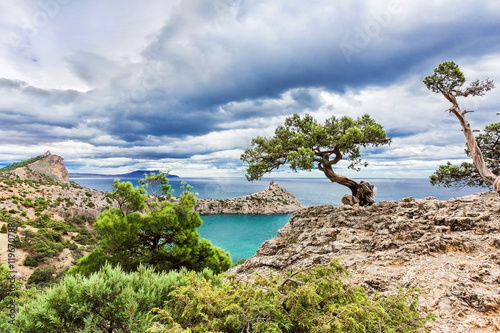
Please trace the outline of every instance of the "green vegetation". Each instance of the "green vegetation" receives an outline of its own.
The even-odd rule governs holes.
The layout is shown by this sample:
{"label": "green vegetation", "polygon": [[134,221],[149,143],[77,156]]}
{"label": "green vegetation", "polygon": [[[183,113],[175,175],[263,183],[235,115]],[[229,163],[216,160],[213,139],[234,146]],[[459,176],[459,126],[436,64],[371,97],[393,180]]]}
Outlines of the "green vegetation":
{"label": "green vegetation", "polygon": [[[84,277],[80,275],[66,275],[59,284],[47,289],[37,297],[20,309],[17,319],[10,332],[21,332],[25,333],[36,332],[145,332],[151,325],[147,316],[151,309],[160,307],[174,288],[185,284],[189,282],[187,270],[158,273],[151,268],[139,266],[136,272],[126,273],[119,267],[112,267],[107,264],[102,269],[88,277]],[[206,270],[197,275],[198,279],[209,281],[214,285],[221,283],[221,279]]]}
{"label": "green vegetation", "polygon": [[[126,272],[119,266],[113,267],[107,263],[97,272],[87,277],[78,274],[64,276],[60,282],[35,294],[32,290],[30,300],[23,296],[19,285],[18,294],[23,297],[14,325],[6,326],[6,307],[1,308],[0,326],[13,333],[50,332],[261,332],[426,332],[424,325],[433,315],[421,316],[417,310],[418,294],[415,290],[400,291],[394,295],[386,296],[376,295],[369,297],[363,288],[343,282],[348,273],[336,260],[328,266],[320,266],[288,273],[284,277],[272,276],[266,278],[256,274],[254,283],[240,282],[233,276],[224,279],[207,269],[197,273],[185,270],[161,272],[140,265],[136,272]],[[36,280],[49,282],[54,279],[50,269],[37,273]],[[2,277],[4,271],[0,269],[0,288],[8,276]]]}
{"label": "green vegetation", "polygon": [[[381,125],[375,122],[369,115],[365,115],[355,120],[346,116],[339,118],[333,116],[326,120],[324,124],[320,124],[308,114],[303,118],[296,114],[285,119],[284,125],[278,127],[275,131],[275,136],[270,138],[257,137],[252,140],[252,148],[247,148],[240,158],[249,164],[246,177],[250,181],[261,179],[266,174],[284,165],[289,165],[291,169],[295,171],[299,169],[312,170],[316,164],[329,180],[347,187],[351,190],[353,196],[358,198],[360,205],[369,205],[375,202],[373,198],[375,194],[372,186],[364,182],[359,183],[347,177],[335,173],[332,166],[336,164],[345,157],[350,162],[348,168],[360,171],[360,166],[367,166],[367,162],[362,162],[361,157],[360,147],[385,145],[390,143],[390,139],[386,138],[386,134]],[[335,158],[330,159],[333,154]]]}
{"label": "green vegetation", "polygon": [[29,255],[28,254],[23,262],[23,265],[26,266],[37,267],[39,263],[38,260],[33,258]]}
{"label": "green vegetation", "polygon": [[472,96],[482,96],[488,91],[494,88],[493,80],[488,79],[481,81],[477,80],[470,83],[468,87],[462,88],[466,80],[458,65],[451,61],[441,63],[434,71],[434,74],[426,76],[423,82],[429,90],[443,95],[452,105],[449,112],[454,114],[458,119],[467,142],[466,154],[472,158],[473,163],[463,163],[459,166],[454,166],[449,162],[445,165],[440,166],[436,172],[430,178],[431,184],[449,187],[454,186],[458,187],[467,186],[483,186],[488,183],[493,186],[494,190],[500,194],[500,170],[500,160],[499,141],[500,123],[488,125],[484,133],[475,138],[471,126],[466,118],[466,114],[474,111],[461,109],[457,99]]}
{"label": "green vegetation", "polygon": [[37,233],[29,230],[23,230],[21,233],[22,238],[20,244],[21,247],[25,249],[31,254],[32,258],[40,262],[52,257],[59,255],[64,248],[72,248],[75,246],[67,240],[63,239],[61,232],[49,230],[45,228],[40,228]]}
{"label": "green vegetation", "polygon": [[45,268],[39,268],[41,267],[36,268],[34,272],[29,276],[27,283],[30,285],[35,285],[39,288],[56,284],[59,280],[58,275],[55,268],[51,266]]}
{"label": "green vegetation", "polygon": [[6,234],[7,232],[7,224],[3,224],[0,230],[0,233],[2,233]]}
{"label": "green vegetation", "polygon": [[387,297],[376,295],[370,298],[364,289],[342,282],[348,273],[336,260],[331,265],[288,273],[285,280],[272,275],[268,278],[257,275],[254,284],[238,282],[234,277],[221,284],[215,284],[210,281],[200,280],[193,273],[189,277],[189,283],[172,291],[162,309],[154,309],[153,325],[147,332],[179,332],[183,331],[198,332],[417,332],[423,330],[424,325],[432,316],[421,316],[418,311],[418,293],[411,290]]}
{"label": "green vegetation", "polygon": [[[188,269],[198,271],[209,268],[218,273],[225,271],[232,266],[229,254],[211,244],[208,240],[200,239],[196,229],[201,225],[202,221],[198,213],[192,209],[196,204],[196,196],[188,190],[182,192],[179,198],[173,200],[166,174],[152,175],[144,177],[143,182],[153,191],[153,199],[148,202],[143,185],[135,189],[130,182],[123,183],[116,180],[113,186],[114,190],[111,196],[119,208],[111,208],[101,213],[94,225],[94,229],[99,240],[96,248],[86,256],[78,260],[77,265],[71,268],[70,273],[81,273],[87,276],[97,271],[107,262],[114,266],[120,265],[126,271],[135,271],[140,264],[149,265],[161,271],[167,271],[184,267]],[[159,184],[159,192],[155,189]]]}
{"label": "green vegetation", "polygon": [[[464,162],[459,165],[453,165],[450,161],[446,164],[440,166],[430,177],[430,184],[445,187],[449,187],[462,188],[466,186],[477,187],[475,186],[491,187],[491,184],[485,181],[479,173],[475,165],[469,162]],[[495,174],[500,174],[500,121],[486,126],[484,130],[484,134],[479,134],[476,138],[477,143],[481,148],[487,167]],[[470,150],[466,144],[465,152],[468,157],[471,157]]]}
{"label": "green vegetation", "polygon": [[35,157],[22,161],[13,163],[13,164],[6,166],[0,169],[0,172],[10,171],[14,170],[18,168],[24,167],[37,161],[44,157],[41,155],[36,157]]}

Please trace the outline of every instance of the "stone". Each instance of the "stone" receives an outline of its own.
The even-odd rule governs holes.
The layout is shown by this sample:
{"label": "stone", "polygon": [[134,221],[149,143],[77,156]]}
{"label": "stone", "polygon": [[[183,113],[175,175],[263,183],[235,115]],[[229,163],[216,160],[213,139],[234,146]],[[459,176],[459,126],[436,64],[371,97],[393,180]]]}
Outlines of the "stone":
{"label": "stone", "polygon": [[201,215],[229,214],[252,215],[260,215],[289,214],[295,212],[305,207],[295,196],[280,186],[276,182],[271,181],[270,185],[263,191],[240,197],[228,199],[198,199],[195,209]]}
{"label": "stone", "polygon": [[366,288],[369,293],[379,292],[383,294],[395,293],[400,288],[415,287],[421,289],[420,308],[421,312],[433,312],[439,317],[429,324],[431,332],[497,332],[500,314],[500,252],[500,201],[493,191],[442,201],[430,197],[423,199],[408,197],[399,201],[383,202],[367,207],[358,207],[344,204],[338,207],[327,205],[299,209],[272,241],[263,243],[255,256],[229,271],[237,273],[242,280],[251,279],[250,271],[265,275],[272,271],[278,274],[282,271],[300,269],[318,263],[324,264],[339,258],[352,275],[351,282]]}

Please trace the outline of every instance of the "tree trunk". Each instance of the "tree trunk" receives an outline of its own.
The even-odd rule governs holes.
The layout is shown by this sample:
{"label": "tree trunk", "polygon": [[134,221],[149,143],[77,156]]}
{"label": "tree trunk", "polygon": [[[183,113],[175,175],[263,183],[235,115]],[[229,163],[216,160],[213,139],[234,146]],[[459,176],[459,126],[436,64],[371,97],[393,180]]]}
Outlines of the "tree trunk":
{"label": "tree trunk", "polygon": [[376,188],[368,183],[363,181],[357,182],[345,176],[336,174],[333,170],[331,166],[327,166],[323,167],[318,168],[323,171],[327,178],[331,181],[347,187],[351,190],[353,198],[356,198],[360,206],[367,206],[371,205],[375,202],[374,197],[376,193]]}
{"label": "tree trunk", "polygon": [[461,110],[458,104],[455,99],[452,100],[448,99],[453,102],[453,106],[450,110],[458,119],[461,125],[474,163],[479,173],[483,179],[494,186],[494,190],[500,195],[500,177],[498,177],[492,172],[488,168],[485,163],[484,158],[480,149],[476,141],[471,128],[470,124],[467,120],[465,116],[465,112]]}

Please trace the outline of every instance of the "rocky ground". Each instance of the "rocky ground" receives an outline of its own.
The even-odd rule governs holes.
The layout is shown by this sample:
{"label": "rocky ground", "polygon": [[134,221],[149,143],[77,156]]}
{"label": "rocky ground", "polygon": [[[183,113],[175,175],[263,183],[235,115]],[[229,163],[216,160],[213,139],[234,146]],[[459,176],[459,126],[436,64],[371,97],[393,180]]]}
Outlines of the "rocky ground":
{"label": "rocky ground", "polygon": [[345,205],[334,207],[327,205],[306,208],[296,212],[287,225],[278,232],[278,237],[264,242],[256,254],[242,265],[233,268],[231,272],[239,274],[243,279],[249,278],[254,271],[266,274],[270,271],[291,270],[317,264],[325,264],[339,257],[352,274],[351,282],[364,286],[370,292],[392,293],[399,288],[417,287],[422,291],[420,299],[421,312],[434,312],[439,317],[429,325],[434,333],[469,332],[500,332],[500,198],[496,193],[488,192],[444,201],[440,201],[432,197],[421,199],[406,198],[399,201],[383,202],[365,208]]}
{"label": "rocky ground", "polygon": [[295,196],[280,186],[276,182],[271,181],[270,185],[264,190],[260,192],[237,198],[216,200],[217,199],[198,199],[198,203],[195,209],[202,215],[227,214],[248,214],[259,215],[282,214],[289,214],[306,207],[296,199]]}

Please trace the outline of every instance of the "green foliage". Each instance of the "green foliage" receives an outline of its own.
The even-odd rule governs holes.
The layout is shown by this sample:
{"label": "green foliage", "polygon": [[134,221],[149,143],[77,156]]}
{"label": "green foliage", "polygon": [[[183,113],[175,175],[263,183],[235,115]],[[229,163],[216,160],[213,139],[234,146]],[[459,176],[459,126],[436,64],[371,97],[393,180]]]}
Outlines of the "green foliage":
{"label": "green foliage", "polygon": [[434,74],[426,76],[423,81],[428,89],[436,93],[440,93],[449,98],[449,96],[463,97],[472,96],[482,96],[487,91],[491,90],[494,86],[493,82],[488,79],[481,81],[477,80],[470,83],[469,87],[462,89],[463,84],[465,83],[466,79],[463,73],[460,69],[459,66],[452,61],[447,61],[442,63],[434,70]]}
{"label": "green foliage", "polygon": [[126,215],[130,211],[141,211],[145,209],[146,205],[146,198],[145,194],[146,192],[143,186],[136,188],[129,182],[121,182],[115,178],[113,186],[112,184],[113,192],[109,195],[117,204],[119,209]]}
{"label": "green foliage", "polygon": [[277,128],[273,137],[269,138],[257,137],[252,140],[252,148],[247,148],[240,158],[249,164],[246,175],[248,180],[258,180],[265,174],[288,163],[291,169],[295,171],[299,169],[310,170],[314,168],[314,163],[323,164],[327,163],[331,154],[336,154],[335,164],[345,156],[349,163],[348,168],[357,170],[368,164],[362,162],[361,157],[360,147],[377,146],[390,143],[390,139],[386,139],[386,134],[381,125],[375,122],[369,115],[365,115],[355,120],[346,116],[339,118],[332,116],[321,125],[309,115],[302,118],[297,113],[285,119],[285,123]]}
{"label": "green foliage", "polygon": [[[430,184],[445,187],[449,187],[462,188],[466,186],[477,187],[491,187],[491,184],[487,182],[482,178],[474,164],[469,162],[464,162],[459,165],[453,165],[448,161],[447,164],[439,166],[437,170],[430,177]],[[491,170],[495,175],[500,175],[500,122],[493,123],[485,127],[484,132],[476,137],[476,141],[482,152],[487,168]],[[466,144],[465,152],[467,156],[471,157],[469,148]]]}
{"label": "green foliage", "polygon": [[50,266],[46,268],[41,268],[39,267],[35,269],[28,279],[27,283],[30,285],[35,284],[33,285],[44,286],[48,286],[57,282],[57,277],[56,270],[54,267]]}
{"label": "green foliage", "polygon": [[33,258],[29,255],[28,254],[23,262],[23,265],[26,266],[37,267],[39,263],[38,260]]}
{"label": "green foliage", "polygon": [[32,256],[39,261],[59,255],[62,250],[71,246],[69,242],[63,238],[60,232],[49,230],[41,227],[36,233],[29,230],[24,230],[21,232],[22,240],[20,245],[24,248],[31,252]]}
{"label": "green foliage", "polygon": [[0,169],[0,172],[2,172],[14,170],[21,167],[24,167],[37,161],[42,158],[43,158],[43,155],[41,155],[39,156],[25,160],[20,162],[16,162],[10,165],[4,167]]}
{"label": "green foliage", "polygon": [[425,330],[424,325],[432,316],[421,316],[418,311],[418,293],[413,290],[401,291],[395,295],[385,297],[378,295],[370,298],[364,289],[342,282],[349,273],[335,260],[328,266],[320,266],[287,274],[284,279],[272,275],[268,278],[257,275],[254,284],[238,282],[234,276],[219,286],[209,281],[197,279],[193,273],[189,277],[189,283],[176,289],[170,293],[162,309],[153,309],[152,326],[147,332],[329,332],[419,332]]}
{"label": "green foliage", "polygon": [[78,230],[79,234],[70,238],[74,241],[82,245],[88,245],[97,244],[97,239],[94,230],[87,230],[87,229],[83,227],[79,229]]}
{"label": "green foliage", "polygon": [[150,175],[144,174],[144,178],[139,181],[144,187],[150,190],[152,194],[156,201],[158,201],[161,199],[171,199],[173,195],[173,191],[168,181],[168,172],[165,174],[160,171],[158,174],[150,173]]}
{"label": "green foliage", "polygon": [[[194,194],[188,191],[184,191],[179,198],[175,199],[168,195],[157,201],[152,201],[147,205],[143,186],[134,189],[130,183],[121,183],[115,180],[113,198],[118,201],[121,208],[112,208],[101,213],[94,225],[94,229],[99,239],[98,245],[93,251],[83,258],[79,259],[77,265],[71,269],[70,273],[78,272],[85,275],[95,272],[107,261],[114,266],[120,264],[125,271],[133,271],[141,264],[150,265],[160,270],[170,270],[185,267],[191,270],[201,270],[209,268],[218,273],[226,270],[231,267],[231,260],[229,254],[214,246],[208,241],[200,238],[196,230],[201,225],[202,221],[198,213],[192,209],[196,204],[196,198]],[[170,190],[166,176],[161,174],[157,177],[153,175],[145,178],[143,182],[155,181],[159,180],[161,192]],[[150,182],[147,187],[153,188]]]}
{"label": "green foliage", "polygon": [[6,264],[1,264],[0,267],[0,332],[10,332],[12,325],[8,322],[15,317],[16,313],[15,307],[20,301],[19,297],[21,293],[21,289],[23,284],[22,281],[16,280],[13,276]]}
{"label": "green foliage", "polygon": [[0,230],[0,233],[2,233],[6,234],[7,232],[7,224],[3,224]]}
{"label": "green foliage", "polygon": [[[139,266],[137,272],[131,273],[126,273],[119,267],[114,268],[106,264],[102,269],[88,277],[66,275],[58,285],[46,290],[31,302],[20,309],[17,320],[11,332],[33,333],[38,332],[145,332],[150,325],[147,316],[148,312],[153,308],[161,306],[174,287],[181,286],[188,282],[186,271],[173,271],[166,273],[156,273],[153,269]],[[199,274],[199,278],[207,279],[214,285],[221,284],[221,279],[206,270]]]}

